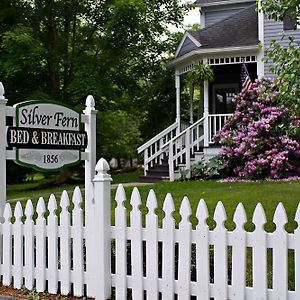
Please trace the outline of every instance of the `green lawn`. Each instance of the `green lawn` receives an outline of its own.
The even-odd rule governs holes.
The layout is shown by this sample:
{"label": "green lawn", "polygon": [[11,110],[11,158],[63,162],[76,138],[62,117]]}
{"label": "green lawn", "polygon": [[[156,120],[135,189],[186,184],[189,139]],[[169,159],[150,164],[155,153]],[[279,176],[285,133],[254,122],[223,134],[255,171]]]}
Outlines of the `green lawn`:
{"label": "green lawn", "polygon": [[[150,186],[139,187],[142,198],[144,210],[145,210],[144,203],[145,204],[147,195],[150,189],[154,189],[159,203],[158,215],[162,216],[161,208],[164,198],[169,191],[172,195],[175,203],[176,212],[178,212],[181,201],[185,195],[189,197],[191,203],[193,214],[195,214],[199,199],[203,198],[206,202],[211,216],[212,216],[217,202],[221,200],[225,207],[228,217],[230,221],[226,221],[226,226],[231,230],[234,225],[232,220],[235,209],[239,202],[243,203],[247,212],[248,220],[252,218],[253,212],[257,203],[261,202],[265,209],[268,221],[266,228],[269,231],[273,230],[274,226],[271,221],[278,202],[282,202],[285,206],[290,224],[286,227],[290,231],[296,227],[293,221],[294,216],[300,200],[300,180],[287,182],[269,182],[265,181],[259,182],[231,182],[223,183],[212,181],[161,183]],[[128,199],[133,188],[126,188],[127,199]],[[246,228],[253,229],[250,222],[248,222]],[[175,217],[178,223],[179,219],[178,213],[175,213]],[[197,221],[192,217],[191,219],[194,224]],[[212,226],[211,217],[208,223]]]}
{"label": "green lawn", "polygon": [[[74,189],[77,185],[83,188],[84,186],[84,182],[78,183],[80,184],[65,185],[54,187],[49,184],[47,187],[41,188],[39,186],[41,182],[44,183],[45,179],[44,177],[33,177],[39,180],[34,180],[28,181],[24,183],[18,184],[11,184],[7,185],[7,200],[22,198],[29,198],[34,200],[38,199],[42,195],[43,195],[55,192],[60,192],[65,189],[69,191]],[[141,170],[135,170],[135,171],[124,173],[112,174],[113,184],[132,182],[136,182],[139,180],[139,176],[143,174]],[[45,186],[45,184],[42,185]]]}
{"label": "green lawn", "polygon": [[[148,211],[145,206],[147,195],[150,189],[154,189],[157,196],[159,209],[157,211],[159,218],[162,219],[163,215],[161,208],[165,197],[169,191],[172,195],[175,203],[176,211],[174,215],[177,223],[181,220],[178,213],[180,204],[184,196],[188,196],[191,203],[193,214],[191,220],[195,225],[197,221],[194,215],[195,214],[199,199],[203,198],[206,202],[211,216],[208,220],[209,225],[213,226],[212,216],[217,202],[221,200],[225,207],[228,217],[226,224],[227,228],[231,229],[235,228],[232,220],[235,209],[239,202],[243,203],[247,212],[248,220],[252,218],[253,212],[257,203],[261,202],[266,212],[268,223],[265,230],[271,231],[275,229],[272,219],[275,210],[278,203],[282,202],[286,209],[289,221],[287,228],[288,231],[292,231],[296,225],[293,221],[297,207],[300,201],[300,180],[286,182],[282,181],[274,182],[263,181],[259,182],[232,182],[222,183],[215,181],[177,182],[172,183],[168,182],[159,183],[152,185],[138,187],[142,197],[143,204],[141,208],[144,213]],[[7,191],[8,199],[19,198],[23,197],[32,199],[35,201],[42,195],[53,192],[60,192],[64,189],[69,190],[73,190],[75,185],[64,186],[39,190],[37,182],[29,182],[29,183],[14,185],[9,185]],[[123,174],[117,174],[114,178],[113,183],[137,181],[139,171]],[[126,187],[127,200],[126,206],[130,208],[129,200],[133,187]],[[249,230],[254,229],[249,220],[245,228]],[[114,200],[115,190],[112,190],[112,197]],[[112,206],[112,210],[115,206],[115,201]],[[80,187],[85,186],[81,183]],[[115,218],[112,218],[113,223]]]}

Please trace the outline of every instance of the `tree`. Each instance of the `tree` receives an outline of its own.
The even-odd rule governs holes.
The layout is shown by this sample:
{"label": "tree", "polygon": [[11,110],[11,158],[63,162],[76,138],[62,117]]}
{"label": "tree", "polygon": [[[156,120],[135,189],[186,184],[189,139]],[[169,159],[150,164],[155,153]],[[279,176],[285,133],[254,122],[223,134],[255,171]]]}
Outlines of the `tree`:
{"label": "tree", "polygon": [[281,95],[280,99],[291,111],[294,114],[300,116],[300,81],[299,77],[300,67],[300,42],[295,42],[295,40],[290,37],[288,46],[284,47],[279,43],[273,40],[269,49],[267,49],[266,53],[268,57],[267,61],[271,59],[272,65],[269,69],[278,76],[274,82],[274,86],[278,87],[278,90]]}
{"label": "tree", "polygon": [[300,11],[300,4],[298,0],[279,0],[281,1],[273,0],[257,0],[261,2],[261,7],[265,14],[272,19],[276,20],[277,21],[282,21],[286,16],[286,14],[289,14],[292,19],[298,24],[300,24],[300,17],[299,19]]}
{"label": "tree", "polygon": [[[287,47],[283,46],[281,42],[272,41],[270,47],[266,51],[267,60],[271,61],[272,63],[271,71],[277,75],[277,78],[273,84],[279,88],[280,97],[284,104],[290,109],[292,113],[299,116],[300,114],[300,81],[299,77],[300,69],[300,42],[289,36],[289,42]],[[273,0],[261,0],[261,6],[263,11],[268,17],[280,22],[287,16],[293,20],[294,20],[295,24],[300,24],[300,2],[296,0],[283,0],[279,1]],[[283,35],[282,40],[285,38]]]}
{"label": "tree", "polygon": [[42,95],[68,102],[78,104],[88,93],[94,93],[99,109],[121,109],[116,104],[122,104],[124,99],[131,99],[143,94],[141,82],[147,77],[153,65],[158,64],[163,55],[168,52],[170,45],[169,40],[165,41],[160,37],[169,35],[167,24],[180,24],[188,6],[180,4],[179,0],[157,0],[153,1],[131,0],[37,0],[29,2],[22,0],[14,1],[10,0],[11,4],[15,2],[20,4],[29,3],[26,8],[27,17],[16,23],[3,34],[2,53],[0,60],[1,69],[6,81],[19,83],[19,87],[15,91],[12,99],[28,98]]}
{"label": "tree", "polygon": [[135,157],[135,153],[136,149],[141,142],[139,128],[139,120],[138,118],[123,111],[117,110],[119,111],[108,111],[100,113],[100,117],[98,118],[97,131],[97,139],[99,142],[99,146],[97,149],[102,155],[108,159],[114,158],[118,159],[125,158],[130,159]]}
{"label": "tree", "polygon": [[[0,72],[10,104],[30,99],[50,99],[68,103],[80,110],[84,108],[85,97],[89,94],[93,94],[96,101],[96,107],[100,112],[111,111],[121,111],[131,116],[138,115],[140,128],[144,130],[143,138],[152,135],[149,124],[155,124],[153,131],[158,131],[170,120],[174,110],[168,107],[174,104],[170,91],[174,89],[172,72],[165,67],[167,60],[177,45],[177,36],[168,31],[168,24],[180,25],[190,5],[184,5],[178,0],[36,0],[32,1],[22,0],[5,0],[0,4],[13,11],[12,15],[19,14],[18,18],[12,19],[3,18],[3,28],[0,41]],[[153,112],[157,118],[165,121],[160,123],[154,120]],[[166,79],[167,84],[163,83],[162,78]],[[124,150],[124,156],[128,152]]]}

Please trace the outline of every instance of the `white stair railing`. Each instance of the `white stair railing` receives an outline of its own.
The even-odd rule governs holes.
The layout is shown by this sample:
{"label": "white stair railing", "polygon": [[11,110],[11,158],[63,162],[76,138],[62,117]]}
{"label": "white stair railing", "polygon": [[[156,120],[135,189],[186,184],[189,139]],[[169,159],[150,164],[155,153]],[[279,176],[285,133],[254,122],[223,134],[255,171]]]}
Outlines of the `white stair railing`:
{"label": "white stair railing", "polygon": [[208,140],[209,144],[214,144],[213,137],[217,132],[221,130],[227,121],[232,115],[233,114],[213,114],[208,116],[208,128],[209,126],[208,135]]}
{"label": "white stair railing", "polygon": [[[178,128],[178,123],[176,122],[171,125],[147,142],[138,148],[138,153],[144,152],[144,175],[146,175],[148,170],[155,164],[160,164],[165,157],[167,152],[169,156],[168,160],[169,162],[169,171],[170,181],[174,181],[174,170],[178,168],[182,164],[186,169],[190,170],[191,164],[191,156],[196,152],[200,152],[200,148],[214,143],[213,136],[223,127],[226,122],[233,114],[213,114],[208,116],[208,119],[202,118],[190,126],[182,123],[181,129],[182,131],[176,135]],[[190,171],[187,176],[188,178],[190,175]],[[204,144],[206,140],[207,145]],[[209,128],[206,131],[205,128]]]}
{"label": "white stair railing", "polygon": [[141,146],[137,149],[138,153],[140,153],[144,152],[144,175],[146,175],[148,170],[155,164],[160,164],[164,157],[165,152],[162,148],[163,145],[169,141],[175,136],[176,136],[176,132],[178,127],[178,123],[176,122],[158,134],[150,140]]}
{"label": "white stair railing", "polygon": [[[176,136],[170,140],[162,146],[162,150],[168,151],[169,157],[169,175],[170,181],[174,181],[174,171],[179,165],[183,164],[186,169],[190,170],[191,164],[190,158],[195,152],[200,151],[201,143],[204,139],[203,124],[205,118],[203,117],[189,127],[184,130]],[[189,177],[190,173],[186,176]]]}

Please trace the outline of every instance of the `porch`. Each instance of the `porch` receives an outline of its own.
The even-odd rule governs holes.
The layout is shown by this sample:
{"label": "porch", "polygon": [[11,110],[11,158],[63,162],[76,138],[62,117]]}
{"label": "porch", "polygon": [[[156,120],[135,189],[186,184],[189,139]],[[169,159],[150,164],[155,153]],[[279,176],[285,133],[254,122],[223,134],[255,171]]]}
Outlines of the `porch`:
{"label": "porch", "polygon": [[[242,87],[241,80],[241,64],[245,62],[251,77],[253,81],[259,73],[259,66],[255,52],[248,51],[247,55],[239,55],[219,57],[214,56],[199,59],[191,63],[175,65],[176,110],[176,117],[175,122],[143,145],[138,148],[138,153],[143,153],[144,157],[144,175],[141,179],[144,181],[153,182],[165,179],[172,181],[180,177],[180,168],[185,169],[189,179],[191,166],[202,159],[208,159],[218,154],[220,150],[220,146],[214,142],[213,137],[224,125],[235,109],[232,100],[235,94],[239,93]],[[194,68],[195,64],[209,64],[214,72],[214,82],[204,81],[202,88],[202,100],[199,102],[200,106],[195,108],[192,100],[190,100],[189,107],[189,123],[184,122],[182,118],[181,105],[183,84],[187,73]],[[200,114],[200,118],[195,117]]]}

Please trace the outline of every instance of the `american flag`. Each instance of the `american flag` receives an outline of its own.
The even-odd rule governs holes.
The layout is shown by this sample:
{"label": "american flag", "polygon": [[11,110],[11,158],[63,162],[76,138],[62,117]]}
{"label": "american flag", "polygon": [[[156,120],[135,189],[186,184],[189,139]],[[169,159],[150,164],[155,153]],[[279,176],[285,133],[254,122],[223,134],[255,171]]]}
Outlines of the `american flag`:
{"label": "american flag", "polygon": [[246,66],[244,62],[242,65],[241,79],[242,85],[242,89],[241,93],[244,95],[245,95],[246,91],[252,88],[252,82]]}

